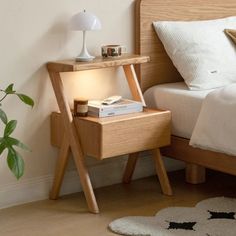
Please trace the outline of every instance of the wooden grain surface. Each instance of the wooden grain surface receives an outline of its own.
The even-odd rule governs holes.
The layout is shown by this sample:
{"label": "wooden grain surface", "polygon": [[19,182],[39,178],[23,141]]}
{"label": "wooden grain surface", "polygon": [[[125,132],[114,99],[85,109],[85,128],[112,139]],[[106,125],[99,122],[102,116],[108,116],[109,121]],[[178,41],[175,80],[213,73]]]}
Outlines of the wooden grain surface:
{"label": "wooden grain surface", "polygon": [[102,124],[116,123],[114,122],[121,121],[132,120],[138,118],[154,116],[158,115],[156,114],[158,113],[162,114],[165,113],[169,113],[169,111],[165,111],[156,109],[146,109],[146,108],[142,111],[144,112],[132,113],[123,115],[106,117],[102,118],[94,117],[90,116],[84,117],[78,117],[75,119],[79,119],[86,120]]}
{"label": "wooden grain surface", "polygon": [[[84,196],[83,192],[63,196],[59,201],[44,200],[0,210],[0,220],[1,224],[0,231],[0,236],[96,236],[119,236],[110,231],[107,226],[111,222],[116,219],[126,216],[142,215],[143,216],[153,216],[159,211],[168,207],[193,207],[200,201],[209,198],[223,196],[236,197],[236,177],[228,175],[210,172],[208,180],[205,184],[197,185],[190,185],[184,182],[184,172],[178,172],[170,173],[170,180],[174,189],[174,196],[171,197],[161,194],[161,189],[155,176],[133,181],[131,185],[117,184],[96,189],[96,194],[99,200],[99,205],[102,213],[98,215],[88,213],[84,200]],[[115,174],[119,175],[119,171],[114,168],[105,172],[116,171]],[[184,232],[181,236],[187,236]],[[234,231],[231,231],[232,235],[234,235]]]}
{"label": "wooden grain surface", "polygon": [[144,56],[129,54],[125,54],[120,57],[111,58],[107,58],[97,57],[92,61],[86,62],[77,62],[74,60],[65,60],[61,61],[49,62],[47,63],[47,67],[49,71],[58,72],[66,72],[81,71],[85,70],[98,69],[110,67],[120,66],[132,64],[146,63],[150,60],[148,56]]}
{"label": "wooden grain surface", "polygon": [[194,164],[186,163],[186,167],[185,178],[187,183],[195,184],[204,183],[206,179],[206,168],[202,166]]}
{"label": "wooden grain surface", "polygon": [[70,149],[69,142],[66,136],[64,135],[61,148],[59,151],[59,153],[56,166],[54,172],[54,177],[51,191],[50,192],[50,199],[55,200],[59,197],[60,190],[64,176],[67,165],[69,158],[69,153]]}
{"label": "wooden grain surface", "polygon": [[127,65],[123,66],[123,67],[126,77],[126,79],[128,83],[133,99],[133,100],[142,102],[142,104],[145,108],[146,106],[146,104],[140,87],[139,82],[137,78],[136,71],[135,73],[134,66],[132,65]]}
{"label": "wooden grain surface", "polygon": [[131,182],[133,174],[135,169],[139,154],[139,152],[135,152],[137,153],[133,153],[129,154],[129,156],[126,166],[123,177],[123,183],[125,184],[129,184]]}
{"label": "wooden grain surface", "polygon": [[187,139],[182,138],[174,136],[172,136],[171,142],[171,146],[164,148],[161,150],[163,155],[187,162],[187,163],[191,163],[195,164],[209,168],[227,173],[236,175],[236,161],[235,157],[227,155],[222,153],[218,153],[206,150],[203,150],[198,148],[194,148],[190,146],[189,145],[189,140]]}
{"label": "wooden grain surface", "polygon": [[[236,15],[236,0],[227,0],[223,1],[219,0],[165,0],[136,0],[136,53],[150,56],[151,62],[147,64],[136,66],[136,69],[141,85],[143,91],[154,85],[170,82],[182,81],[183,80],[173,65],[166,53],[162,44],[155,33],[152,23],[154,21],[182,20],[187,21],[200,20],[204,20],[220,18]],[[189,146],[189,140],[172,136],[171,146],[167,148],[161,149],[164,155],[193,164],[206,167],[217,170],[236,175],[235,157],[210,151],[203,150]],[[189,166],[187,169],[187,180],[191,182],[202,182],[204,179],[204,170],[200,167]]]}
{"label": "wooden grain surface", "polygon": [[[102,118],[90,117],[75,117],[75,123],[80,139],[83,150],[85,154],[92,156],[98,159],[100,159],[146,150],[168,145],[170,142],[170,122],[171,116],[169,111],[162,111],[147,109],[143,112],[130,114],[126,115]],[[61,147],[63,134],[65,133],[62,123],[61,114],[53,112],[51,118],[52,123],[51,128],[51,137],[52,145],[59,147]]]}
{"label": "wooden grain surface", "polygon": [[141,65],[136,65],[139,80],[141,80],[141,86],[143,91],[154,85],[169,82],[181,81],[182,79],[180,75],[175,68],[166,53],[162,44],[156,34],[152,25],[152,21],[179,20],[183,20],[187,21],[194,20],[203,20],[221,18],[229,16],[236,15],[236,0],[230,0],[223,1],[217,0],[184,0],[138,0],[136,3],[136,54],[150,55],[151,62]]}
{"label": "wooden grain surface", "polygon": [[104,158],[112,156],[116,156],[141,151],[153,149],[153,148],[165,146],[170,144],[170,122],[171,116],[169,111],[165,111],[163,112],[159,112],[154,115],[150,116],[137,117],[136,119],[120,121],[103,126],[103,133],[102,142],[103,148],[102,155]]}
{"label": "wooden grain surface", "polygon": [[170,185],[169,179],[167,175],[166,171],[159,148],[152,150],[153,157],[155,164],[156,172],[158,176],[162,190],[163,194],[171,196],[172,195],[173,195],[172,189]]}
{"label": "wooden grain surface", "polygon": [[[98,213],[99,209],[96,200],[93,190],[88,171],[85,163],[84,156],[80,143],[73,119],[70,108],[65,95],[62,80],[60,76],[60,73],[56,72],[49,71],[51,81],[57,101],[59,108],[61,112],[63,122],[63,126],[65,130],[64,136],[67,140],[70,146],[78,173],[80,177],[81,184],[85,195],[89,210],[93,213]],[[57,171],[62,174],[55,174],[55,178],[54,178],[52,190],[55,190],[55,197],[60,187],[59,179],[61,175],[63,176],[67,157],[66,159],[67,148],[66,144],[63,144],[64,150],[61,151],[61,158],[58,159],[58,165]]]}

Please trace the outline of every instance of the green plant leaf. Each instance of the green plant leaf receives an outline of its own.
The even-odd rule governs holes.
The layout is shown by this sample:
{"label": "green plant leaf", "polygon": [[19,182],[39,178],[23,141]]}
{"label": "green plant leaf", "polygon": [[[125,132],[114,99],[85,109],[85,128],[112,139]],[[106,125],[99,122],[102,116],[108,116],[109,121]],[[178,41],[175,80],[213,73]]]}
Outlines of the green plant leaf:
{"label": "green plant leaf", "polygon": [[4,124],[7,124],[8,121],[6,113],[1,109],[0,110],[0,118]]}
{"label": "green plant leaf", "polygon": [[18,180],[22,176],[24,172],[24,161],[21,157],[19,153],[14,150],[13,148],[9,148],[8,150],[8,154],[7,159],[8,166]]}
{"label": "green plant leaf", "polygon": [[8,146],[16,146],[28,151],[31,151],[27,146],[18,140],[14,138],[10,137],[7,137],[5,138]]}
{"label": "green plant leaf", "polygon": [[0,142],[0,156],[5,149],[6,149],[6,146],[5,141],[4,143],[2,139]]}
{"label": "green plant leaf", "polygon": [[14,84],[10,84],[5,90],[5,93],[10,94],[16,93],[15,92],[13,89]]}
{"label": "green plant leaf", "polygon": [[12,120],[8,122],[5,127],[4,132],[4,137],[8,137],[15,129],[17,124],[17,121],[16,120]]}
{"label": "green plant leaf", "polygon": [[16,94],[20,99],[22,101],[26,104],[32,107],[34,106],[34,102],[33,99],[28,96],[24,94],[20,94],[16,93]]}

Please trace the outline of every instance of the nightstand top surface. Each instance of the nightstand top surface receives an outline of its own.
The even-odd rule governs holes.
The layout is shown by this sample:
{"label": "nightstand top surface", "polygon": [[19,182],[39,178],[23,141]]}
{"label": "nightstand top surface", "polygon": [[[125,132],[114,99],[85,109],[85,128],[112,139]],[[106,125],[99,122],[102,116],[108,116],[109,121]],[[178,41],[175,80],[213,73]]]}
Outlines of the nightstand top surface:
{"label": "nightstand top surface", "polygon": [[144,108],[143,112],[133,113],[128,114],[124,115],[113,116],[107,117],[102,118],[89,116],[85,117],[77,117],[74,119],[79,119],[92,122],[98,123],[102,125],[111,123],[115,123],[119,121],[125,121],[135,119],[141,119],[146,117],[159,116],[171,116],[171,114],[169,110],[156,110],[152,109]]}
{"label": "nightstand top surface", "polygon": [[76,62],[75,59],[65,60],[52,62],[48,62],[47,65],[48,70],[54,72],[67,72],[80,71],[94,69],[99,69],[103,68],[120,66],[134,64],[139,64],[147,62],[150,60],[149,56],[145,56],[130,54],[125,54],[120,57],[110,58],[104,58],[100,56],[95,58],[94,60],[87,62]]}

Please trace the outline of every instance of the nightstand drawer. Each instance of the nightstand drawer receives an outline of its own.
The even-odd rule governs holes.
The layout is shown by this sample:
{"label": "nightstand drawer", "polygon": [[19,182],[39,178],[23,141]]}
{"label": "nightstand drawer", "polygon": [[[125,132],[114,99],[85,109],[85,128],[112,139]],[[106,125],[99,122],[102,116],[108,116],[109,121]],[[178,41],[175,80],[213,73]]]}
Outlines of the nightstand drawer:
{"label": "nightstand drawer", "polygon": [[[170,127],[171,115],[169,111],[161,111],[145,109],[145,111],[143,112],[126,115],[103,118],[88,117],[82,118],[75,118],[75,123],[80,139],[84,154],[100,159],[146,150],[157,148],[170,144]],[[52,113],[51,120],[51,144],[60,148],[64,131],[60,113]]]}

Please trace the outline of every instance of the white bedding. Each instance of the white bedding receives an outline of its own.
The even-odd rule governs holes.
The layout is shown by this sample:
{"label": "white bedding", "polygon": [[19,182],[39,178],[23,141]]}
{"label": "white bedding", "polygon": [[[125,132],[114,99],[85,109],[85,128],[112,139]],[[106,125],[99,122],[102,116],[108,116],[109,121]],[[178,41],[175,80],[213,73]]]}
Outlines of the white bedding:
{"label": "white bedding", "polygon": [[162,84],[160,85],[154,86],[146,91],[144,95],[145,100],[148,106],[152,108],[167,109],[172,112],[172,134],[178,136],[190,139],[190,145],[200,148],[228,154],[236,156],[236,83],[222,88],[210,90],[196,91],[192,91],[188,89],[184,82],[179,82],[177,83]]}
{"label": "white bedding", "polygon": [[176,83],[171,83],[154,86],[149,89],[145,92],[144,97],[148,107],[154,108],[165,109],[171,110],[172,114],[172,134],[178,136],[190,139],[200,111],[202,103],[207,94],[214,90],[193,91],[189,90],[187,86],[186,86],[184,82],[178,82]]}
{"label": "white bedding", "polygon": [[216,90],[208,95],[204,101],[195,127],[190,141],[190,145],[204,149],[225,153],[231,155],[236,155],[236,84],[232,84],[230,85]]}

